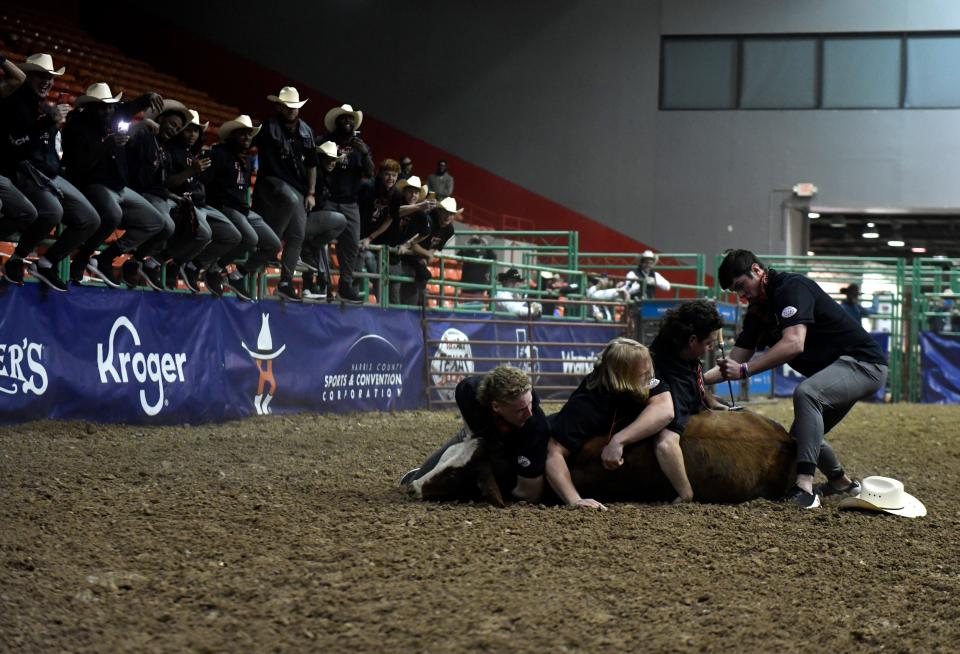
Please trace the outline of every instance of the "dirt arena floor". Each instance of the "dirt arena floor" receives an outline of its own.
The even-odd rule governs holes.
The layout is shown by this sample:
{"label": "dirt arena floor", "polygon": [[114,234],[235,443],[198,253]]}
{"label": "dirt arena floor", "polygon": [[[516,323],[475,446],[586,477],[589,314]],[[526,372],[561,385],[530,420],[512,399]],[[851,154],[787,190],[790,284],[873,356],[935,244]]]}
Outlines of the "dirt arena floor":
{"label": "dirt arena floor", "polygon": [[[454,412],[257,418],[219,425],[187,428],[152,428],[47,422],[2,429],[0,443],[0,650],[19,652],[239,652],[284,651],[346,652],[791,651],[957,652],[960,644],[960,406],[858,406],[830,439],[854,475],[882,474],[899,478],[928,508],[929,516],[917,520],[837,510],[834,506],[807,513],[763,500],[736,506],[615,505],[606,513],[525,504],[500,510],[480,505],[437,505],[413,502],[394,486],[397,477],[451,435],[459,422]],[[756,407],[762,413],[788,423],[792,408],[782,403]]]}

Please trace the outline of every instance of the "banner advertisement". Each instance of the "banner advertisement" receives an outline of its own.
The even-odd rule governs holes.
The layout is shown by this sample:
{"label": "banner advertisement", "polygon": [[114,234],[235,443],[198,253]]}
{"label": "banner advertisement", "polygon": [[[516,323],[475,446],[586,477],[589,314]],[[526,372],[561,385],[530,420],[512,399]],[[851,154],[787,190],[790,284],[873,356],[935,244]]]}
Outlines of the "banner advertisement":
{"label": "banner advertisement", "polygon": [[960,336],[942,334],[928,331],[920,333],[921,367],[921,403],[952,404],[960,403]]}
{"label": "banner advertisement", "polygon": [[433,391],[433,400],[453,401],[455,386],[466,376],[487,372],[497,366],[509,364],[529,372],[541,398],[565,400],[585,375],[592,370],[594,359],[609,341],[622,334],[622,325],[590,325],[537,321],[529,325],[502,324],[490,316],[475,314],[467,321],[450,322],[450,318],[464,318],[467,314],[438,314],[428,322],[427,338],[432,385],[444,387]]}
{"label": "banner advertisement", "polygon": [[[806,377],[802,375],[793,369],[787,364],[783,364],[774,370],[774,394],[778,397],[792,397],[795,389]],[[890,334],[885,332],[871,332],[870,335],[877,343],[884,354],[889,357],[890,338]],[[886,389],[881,387],[874,396],[874,400],[881,402],[884,400]]]}
{"label": "banner advertisement", "polygon": [[68,294],[51,294],[35,283],[20,288],[3,284],[0,293],[0,423],[12,423],[45,418],[135,423],[204,423],[260,414],[312,411],[335,412],[414,409],[424,405],[423,343],[419,317],[415,312],[329,305],[306,305],[275,302],[241,303],[231,298],[73,287]]}

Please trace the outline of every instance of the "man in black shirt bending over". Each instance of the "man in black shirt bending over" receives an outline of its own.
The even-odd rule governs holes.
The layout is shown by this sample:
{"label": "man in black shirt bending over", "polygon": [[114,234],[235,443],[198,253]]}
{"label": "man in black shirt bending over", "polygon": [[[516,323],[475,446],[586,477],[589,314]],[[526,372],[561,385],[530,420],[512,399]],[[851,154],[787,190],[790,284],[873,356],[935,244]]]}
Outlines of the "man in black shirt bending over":
{"label": "man in black shirt bending over", "polygon": [[455,398],[465,424],[456,435],[426,460],[421,466],[406,473],[400,480],[400,485],[416,487],[419,480],[426,481],[445,453],[450,447],[470,439],[482,439],[499,450],[510,465],[508,470],[494,470],[502,493],[518,499],[533,502],[538,501],[543,491],[548,433],[546,418],[537,395],[525,372],[509,366],[499,366],[484,376],[472,376],[464,379],[457,385]]}
{"label": "man in black shirt bending over", "polygon": [[[820,495],[859,494],[860,484],[847,476],[824,436],[841,420],[857,401],[872,396],[885,385],[888,369],[886,360],[879,347],[866,331],[813,281],[799,274],[778,272],[768,268],[749,250],[732,250],[727,253],[718,270],[721,287],[736,293],[750,303],[742,330],[730,355],[704,376],[707,384],[716,383],[724,379],[741,379],[786,363],[808,378],[794,390],[794,420],[791,431],[797,442],[797,483],[784,500],[808,509],[820,506]],[[814,488],[813,477],[818,466],[829,481]],[[764,346],[770,348],[752,360],[753,353]]]}

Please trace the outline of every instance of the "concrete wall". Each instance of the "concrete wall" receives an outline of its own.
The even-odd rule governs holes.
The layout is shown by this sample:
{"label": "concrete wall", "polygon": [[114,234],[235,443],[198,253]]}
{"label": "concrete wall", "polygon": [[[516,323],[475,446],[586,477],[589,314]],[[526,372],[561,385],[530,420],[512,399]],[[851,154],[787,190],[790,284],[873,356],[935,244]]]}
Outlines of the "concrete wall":
{"label": "concrete wall", "polygon": [[[291,3],[299,10],[282,15],[283,6],[247,0],[192,5],[193,18],[183,26],[201,26],[206,37],[343,102],[349,102],[382,121],[660,250],[716,252],[734,244],[772,253],[785,251],[784,228],[780,208],[785,189],[800,181],[813,181],[820,189],[816,205],[900,207],[960,206],[960,190],[953,179],[960,163],[960,111],[798,111],[658,112],[659,35],[664,34],[960,29],[960,3],[943,0],[613,0],[441,1],[394,3],[354,0]],[[417,162],[425,175],[433,162]]]}

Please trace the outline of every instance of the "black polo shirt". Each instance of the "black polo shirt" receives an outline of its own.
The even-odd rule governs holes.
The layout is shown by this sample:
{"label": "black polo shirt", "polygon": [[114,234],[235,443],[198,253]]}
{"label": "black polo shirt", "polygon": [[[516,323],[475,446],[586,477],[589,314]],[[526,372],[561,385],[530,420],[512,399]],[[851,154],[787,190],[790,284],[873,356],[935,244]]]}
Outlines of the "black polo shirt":
{"label": "black polo shirt", "polygon": [[441,250],[445,245],[455,234],[455,229],[453,223],[444,226],[441,223],[441,219],[438,214],[438,211],[434,211],[429,215],[430,219],[430,226],[429,237],[421,244],[425,249],[433,251]]}
{"label": "black polo shirt", "polygon": [[512,426],[504,421],[487,406],[481,404],[477,398],[477,391],[484,376],[470,376],[460,381],[456,388],[455,396],[458,407],[465,422],[475,437],[489,439],[505,449],[513,462],[516,474],[525,478],[536,478],[544,473],[549,434],[547,420],[541,407],[537,393],[533,390],[532,416],[519,428]]}
{"label": "black polo shirt", "polygon": [[237,155],[227,144],[217,143],[210,150],[211,167],[204,174],[203,179],[207,195],[207,203],[217,209],[231,208],[245,215],[249,214],[250,208],[248,200],[249,196],[250,178],[249,162],[246,155]]}
{"label": "black polo shirt", "polygon": [[552,437],[573,454],[580,450],[586,441],[599,436],[607,437],[617,432],[637,418],[646,404],[631,396],[611,394],[601,388],[588,388],[588,383],[597,374],[595,370],[584,378],[559,412],[549,417]]}
{"label": "black polo shirt", "polygon": [[[365,238],[381,227],[384,222],[390,218],[390,202],[392,189],[386,189],[379,177],[363,181],[358,192],[358,200],[361,223],[361,237]],[[384,232],[374,242],[378,244],[384,243],[388,232]]]}
{"label": "black polo shirt", "polygon": [[81,189],[92,184],[100,184],[118,192],[128,185],[128,168],[125,148],[115,146],[112,139],[106,138],[113,132],[120,121],[129,122],[143,102],[139,99],[128,102],[118,103],[109,123],[104,123],[90,105],[70,112],[62,135],[64,156],[62,161],[65,175],[74,185]]}
{"label": "black polo shirt", "polygon": [[876,342],[856,320],[852,317],[815,282],[802,275],[794,273],[780,273],[770,269],[768,273],[767,303],[751,305],[744,320],[743,330],[737,338],[736,346],[750,350],[771,346],[782,338],[782,329],[803,323],[807,329],[803,352],[789,362],[790,366],[805,376],[810,376],[829,366],[845,355],[862,362],[887,365],[886,359]]}
{"label": "black polo shirt", "polygon": [[[188,149],[182,139],[176,137],[166,146],[171,160],[171,174],[177,174],[192,167],[195,159],[202,155],[195,149]],[[206,206],[206,191],[199,175],[191,174],[180,186],[172,190],[176,195],[190,194],[194,205],[201,207]]]}
{"label": "black polo shirt", "polygon": [[26,82],[12,94],[0,102],[0,172],[6,176],[13,178],[17,163],[28,160],[35,168],[52,179],[60,174],[60,162],[55,145],[58,128],[51,112],[41,104],[42,100]]}
{"label": "black polo shirt", "polygon": [[168,151],[160,145],[156,134],[144,123],[140,122],[131,129],[130,139],[125,147],[128,167],[128,183],[129,187],[141,194],[146,193],[162,198],[167,198],[166,180],[171,172],[171,161]]}
{"label": "black polo shirt", "polygon": [[658,334],[650,348],[654,366],[655,377],[659,382],[651,390],[651,397],[666,392],[670,392],[674,410],[674,418],[666,428],[678,434],[682,434],[690,417],[704,408],[704,390],[701,386],[702,382],[702,366],[698,360],[688,361],[682,359],[676,351],[676,347],[666,336]]}
{"label": "black polo shirt", "polygon": [[307,169],[317,167],[318,161],[313,130],[302,120],[298,119],[292,134],[281,121],[275,116],[262,122],[261,130],[254,139],[253,145],[258,149],[259,175],[276,177],[286,182],[305,196],[308,192],[307,179]]}
{"label": "black polo shirt", "polygon": [[[348,143],[344,145],[337,143],[339,160],[331,173],[328,183],[329,199],[334,202],[347,204],[352,203],[357,203],[361,184],[363,180],[363,155]],[[333,134],[327,134],[316,142],[319,144],[328,141],[333,141]]]}

